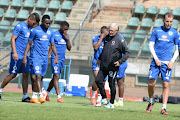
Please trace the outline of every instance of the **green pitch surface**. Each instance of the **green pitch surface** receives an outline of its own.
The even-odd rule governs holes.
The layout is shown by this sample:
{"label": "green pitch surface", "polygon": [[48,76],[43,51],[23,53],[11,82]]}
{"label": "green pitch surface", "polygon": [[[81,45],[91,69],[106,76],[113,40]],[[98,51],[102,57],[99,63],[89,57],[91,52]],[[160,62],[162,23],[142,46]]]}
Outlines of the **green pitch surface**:
{"label": "green pitch surface", "polygon": [[63,96],[64,103],[58,103],[56,102],[57,100],[55,95],[50,95],[51,102],[47,102],[43,104],[22,103],[21,101],[22,93],[10,92],[4,92],[3,94],[2,101],[0,101],[0,120],[54,120],[180,120],[180,105],[170,104],[167,105],[167,110],[169,114],[170,115],[161,115],[160,113],[162,104],[156,103],[153,108],[152,113],[149,114],[145,112],[146,107],[148,103],[146,102],[133,102],[125,101],[124,103],[124,107],[116,107],[113,109],[109,109],[102,107],[95,107],[90,104],[90,102],[89,98],[77,97],[67,96]]}

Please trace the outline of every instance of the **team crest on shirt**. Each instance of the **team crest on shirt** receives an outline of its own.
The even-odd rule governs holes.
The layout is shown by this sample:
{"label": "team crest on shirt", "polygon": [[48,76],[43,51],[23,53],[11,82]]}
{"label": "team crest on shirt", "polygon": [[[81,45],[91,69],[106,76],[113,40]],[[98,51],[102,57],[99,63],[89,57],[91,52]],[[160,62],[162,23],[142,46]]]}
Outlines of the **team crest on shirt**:
{"label": "team crest on shirt", "polygon": [[112,41],[111,45],[115,45],[115,41]]}
{"label": "team crest on shirt", "polygon": [[48,29],[47,34],[51,34],[51,33]]}
{"label": "team crest on shirt", "polygon": [[12,73],[16,73],[15,70],[16,72],[17,68],[16,66],[13,66],[13,70]]}
{"label": "team crest on shirt", "polygon": [[173,35],[173,32],[171,31],[168,32],[169,35]]}
{"label": "team crest on shirt", "polygon": [[26,35],[25,36],[25,37],[29,37],[30,35],[30,33],[28,31]]}

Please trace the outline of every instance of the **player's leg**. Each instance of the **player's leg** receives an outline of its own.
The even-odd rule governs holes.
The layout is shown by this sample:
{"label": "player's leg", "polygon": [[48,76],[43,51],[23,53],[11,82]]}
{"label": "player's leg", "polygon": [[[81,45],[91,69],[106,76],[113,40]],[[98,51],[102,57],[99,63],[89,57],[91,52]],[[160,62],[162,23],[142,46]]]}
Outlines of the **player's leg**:
{"label": "player's leg", "polygon": [[151,63],[149,73],[149,78],[148,89],[149,99],[149,103],[146,109],[147,114],[148,113],[151,113],[153,105],[154,105],[154,99],[153,98],[154,92],[156,81],[159,75],[160,69],[161,68],[155,65],[157,64]]}
{"label": "player's leg", "polygon": [[108,103],[106,107],[109,108],[114,108],[114,102],[116,94],[116,88],[115,83],[115,79],[117,75],[117,71],[109,71],[108,78],[109,85],[110,89],[111,97],[109,104]]}
{"label": "player's leg", "polygon": [[42,89],[42,84],[41,80],[42,78],[41,74],[37,74],[36,77],[36,81],[38,92],[39,92],[40,102],[43,103],[45,102],[45,100],[43,96]]}
{"label": "player's leg", "polygon": [[103,82],[105,78],[108,74],[108,71],[102,70],[100,69],[96,78],[95,81],[99,89],[100,93],[102,97],[101,105],[102,104],[108,104],[107,96],[106,95]]}
{"label": "player's leg", "polygon": [[114,105],[116,106],[123,106],[123,102],[124,88],[124,78],[117,78],[118,91],[119,99],[117,103],[117,104]]}
{"label": "player's leg", "polygon": [[167,103],[169,94],[169,84],[171,77],[172,73],[172,69],[168,69],[166,64],[163,63],[161,66],[161,73],[163,81],[162,83],[163,89],[163,103],[162,107],[161,114],[168,115],[168,112],[166,110]]}

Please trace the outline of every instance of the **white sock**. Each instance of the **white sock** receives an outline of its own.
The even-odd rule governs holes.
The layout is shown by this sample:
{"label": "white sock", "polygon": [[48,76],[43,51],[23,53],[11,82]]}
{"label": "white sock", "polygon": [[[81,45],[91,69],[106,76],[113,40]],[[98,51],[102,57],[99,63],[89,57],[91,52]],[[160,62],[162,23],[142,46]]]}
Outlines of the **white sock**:
{"label": "white sock", "polygon": [[101,94],[98,94],[97,100],[98,102],[101,101],[102,98]]}
{"label": "white sock", "polygon": [[123,98],[119,97],[119,102],[123,102]]}
{"label": "white sock", "polygon": [[168,105],[164,104],[162,106],[162,110],[167,108],[165,107]]}
{"label": "white sock", "polygon": [[37,92],[33,92],[32,96],[32,100],[34,98],[38,99],[37,94]]}
{"label": "white sock", "polygon": [[42,93],[45,94],[46,94],[46,89],[45,91],[44,87],[42,87]]}
{"label": "white sock", "polygon": [[92,89],[92,94],[91,98],[95,98],[95,96],[97,92],[98,91],[93,91]]}
{"label": "white sock", "polygon": [[152,103],[150,104],[154,103],[154,99],[153,98],[149,98],[149,103]]}
{"label": "white sock", "polygon": [[28,93],[23,93],[23,100],[28,97]]}
{"label": "white sock", "polygon": [[2,95],[3,90],[4,89],[0,87],[0,95]]}
{"label": "white sock", "polygon": [[44,96],[43,95],[42,92],[39,92],[39,96],[40,98]]}
{"label": "white sock", "polygon": [[57,99],[61,98],[61,95],[57,95]]}

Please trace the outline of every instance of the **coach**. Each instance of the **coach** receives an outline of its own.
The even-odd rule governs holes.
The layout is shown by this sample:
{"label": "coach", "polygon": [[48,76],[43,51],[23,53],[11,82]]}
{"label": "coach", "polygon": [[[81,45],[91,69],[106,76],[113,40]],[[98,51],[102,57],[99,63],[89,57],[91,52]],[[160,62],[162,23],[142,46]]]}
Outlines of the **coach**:
{"label": "coach", "polygon": [[[102,96],[102,99],[101,104],[108,104],[104,107],[110,108],[114,108],[114,101],[116,92],[115,81],[116,76],[119,69],[120,64],[124,63],[129,57],[130,55],[129,51],[125,42],[123,38],[118,35],[118,26],[116,23],[112,23],[109,27],[109,35],[107,35],[104,41],[104,48],[99,58],[100,61],[101,59],[100,65],[100,69],[98,73],[97,77],[95,81],[99,89]],[[103,81],[108,74],[108,79],[109,85],[111,92],[111,98],[110,102],[108,102],[104,87],[103,82]],[[123,58],[122,55],[122,54],[124,54]],[[99,61],[96,63],[99,64]]]}

